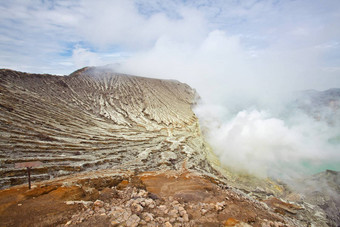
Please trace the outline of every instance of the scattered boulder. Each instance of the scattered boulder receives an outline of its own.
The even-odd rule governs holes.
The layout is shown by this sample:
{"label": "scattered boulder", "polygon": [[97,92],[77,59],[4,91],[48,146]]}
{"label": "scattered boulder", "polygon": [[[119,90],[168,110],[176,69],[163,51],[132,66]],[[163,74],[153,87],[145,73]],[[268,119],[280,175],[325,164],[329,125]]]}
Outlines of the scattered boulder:
{"label": "scattered boulder", "polygon": [[138,217],[136,214],[132,214],[134,215],[130,216],[126,222],[126,225],[129,226],[134,227],[138,226],[138,225],[140,221],[139,215]]}

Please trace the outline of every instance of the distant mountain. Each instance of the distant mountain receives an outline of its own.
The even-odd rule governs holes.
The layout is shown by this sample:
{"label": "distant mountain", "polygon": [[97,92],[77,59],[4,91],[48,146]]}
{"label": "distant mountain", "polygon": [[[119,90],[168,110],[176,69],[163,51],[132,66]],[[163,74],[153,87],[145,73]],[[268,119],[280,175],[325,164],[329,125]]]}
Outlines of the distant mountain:
{"label": "distant mountain", "polygon": [[302,105],[303,103],[307,105],[312,103],[316,105],[322,106],[326,105],[327,106],[332,102],[338,102],[340,98],[340,88],[334,88],[323,91],[309,90],[301,91],[297,93],[297,101],[300,101]]}
{"label": "distant mountain", "polygon": [[333,88],[324,91],[308,90],[297,92],[295,95],[295,101],[293,102],[294,108],[297,108],[314,117],[314,119],[327,121],[328,123],[333,125],[340,123],[340,88]]}

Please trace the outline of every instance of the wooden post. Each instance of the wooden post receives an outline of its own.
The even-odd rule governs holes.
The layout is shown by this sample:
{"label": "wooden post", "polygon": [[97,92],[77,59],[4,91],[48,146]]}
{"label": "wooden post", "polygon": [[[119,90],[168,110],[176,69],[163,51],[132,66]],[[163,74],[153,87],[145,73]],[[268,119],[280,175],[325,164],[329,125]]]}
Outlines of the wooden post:
{"label": "wooden post", "polygon": [[31,168],[29,167],[27,167],[28,177],[28,185],[29,189],[31,189],[31,185],[30,172]]}

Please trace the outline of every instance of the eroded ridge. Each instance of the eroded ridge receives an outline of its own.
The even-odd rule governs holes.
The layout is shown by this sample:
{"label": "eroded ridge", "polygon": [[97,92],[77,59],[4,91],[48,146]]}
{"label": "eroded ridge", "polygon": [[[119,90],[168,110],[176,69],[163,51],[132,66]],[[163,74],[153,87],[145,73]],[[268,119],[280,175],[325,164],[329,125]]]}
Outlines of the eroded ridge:
{"label": "eroded ridge", "polygon": [[26,182],[25,169],[14,169],[14,162],[39,161],[43,162],[43,166],[32,170],[33,181],[46,179],[92,169],[119,168],[140,171],[178,169],[185,162],[188,169],[195,169],[209,173],[213,171],[205,157],[206,146],[201,135],[197,119],[191,108],[194,104],[197,95],[195,91],[187,85],[174,80],[161,80],[118,74],[102,68],[84,68],[66,76],[61,76],[30,74],[4,69],[0,71],[0,173],[1,177],[0,186],[1,188]]}

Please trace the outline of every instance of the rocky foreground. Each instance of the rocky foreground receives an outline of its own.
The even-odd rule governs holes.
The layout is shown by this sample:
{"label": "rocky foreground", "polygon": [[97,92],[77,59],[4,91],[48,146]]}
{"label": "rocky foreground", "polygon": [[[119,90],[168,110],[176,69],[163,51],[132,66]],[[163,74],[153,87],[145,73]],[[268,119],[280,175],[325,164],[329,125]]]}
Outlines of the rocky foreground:
{"label": "rocky foreground", "polygon": [[[258,179],[252,176],[241,176],[221,168],[201,133],[197,118],[191,109],[197,98],[196,92],[187,85],[177,81],[152,79],[118,74],[104,68],[84,68],[64,77],[48,75],[27,74],[10,70],[0,70],[0,177],[0,226],[311,226],[337,226],[337,220],[332,206],[330,215],[318,205],[318,201],[307,203],[302,195],[291,191],[284,185],[269,179]],[[13,168],[16,162],[41,161],[43,165],[32,170],[33,186],[29,191],[26,185],[19,185],[26,181],[26,170]],[[329,201],[321,194],[322,201]]]}
{"label": "rocky foreground", "polygon": [[[64,226],[235,226],[295,226],[294,222],[279,214],[274,213],[265,203],[261,203],[242,193],[210,178],[187,171],[171,171],[166,173],[154,172],[149,172],[136,175],[132,172],[106,170],[83,174],[73,177],[66,177],[56,180],[37,184],[33,189],[29,190],[23,186],[3,190],[0,194],[0,216],[1,224],[7,226],[49,226],[53,225]],[[301,208],[297,206],[290,207],[286,204],[279,209],[284,213],[287,211],[296,212]]]}

